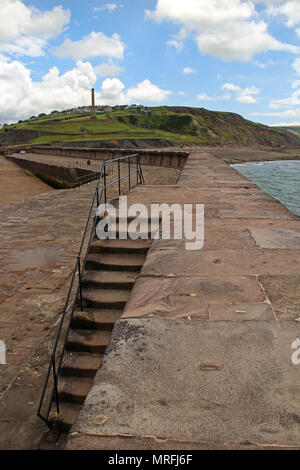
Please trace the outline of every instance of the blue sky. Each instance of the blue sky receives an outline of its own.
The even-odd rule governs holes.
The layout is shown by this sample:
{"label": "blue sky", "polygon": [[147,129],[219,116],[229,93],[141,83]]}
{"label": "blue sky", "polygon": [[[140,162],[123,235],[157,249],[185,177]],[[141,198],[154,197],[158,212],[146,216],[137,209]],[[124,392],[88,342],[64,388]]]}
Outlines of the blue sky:
{"label": "blue sky", "polygon": [[238,113],[249,119],[271,125],[286,124],[300,124],[300,0],[85,0],[1,0],[0,37],[0,123],[16,121],[36,114],[90,103],[90,88],[95,87],[97,104],[142,103],[146,105],[184,105]]}

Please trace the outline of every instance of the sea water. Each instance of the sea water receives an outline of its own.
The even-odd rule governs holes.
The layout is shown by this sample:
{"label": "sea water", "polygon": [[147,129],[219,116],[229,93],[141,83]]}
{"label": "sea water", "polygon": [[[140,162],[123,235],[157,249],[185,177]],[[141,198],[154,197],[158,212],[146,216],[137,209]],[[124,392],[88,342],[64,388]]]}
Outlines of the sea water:
{"label": "sea water", "polygon": [[230,165],[244,176],[257,185],[265,192],[277,199],[291,211],[295,214],[300,216],[300,161],[292,160],[283,160],[285,161],[252,162],[241,164]]}

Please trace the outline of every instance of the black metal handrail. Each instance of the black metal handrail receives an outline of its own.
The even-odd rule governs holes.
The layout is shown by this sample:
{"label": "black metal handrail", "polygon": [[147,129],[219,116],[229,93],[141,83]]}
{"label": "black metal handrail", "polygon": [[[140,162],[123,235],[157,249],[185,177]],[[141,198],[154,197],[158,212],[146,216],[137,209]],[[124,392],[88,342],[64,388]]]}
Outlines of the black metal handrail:
{"label": "black metal handrail", "polygon": [[[107,189],[118,182],[118,194],[121,195],[121,181],[128,176],[128,189],[131,190],[131,175],[136,174],[136,184],[145,184],[145,182],[140,161],[140,156],[137,154],[131,155],[104,161],[101,169],[89,212],[76,261],[73,271],[70,284],[67,295],[52,352],[37,412],[38,416],[51,427],[49,419],[53,402],[55,402],[56,412],[59,413],[60,407],[58,388],[58,383],[65,350],[74,312],[77,307],[83,310],[81,282],[92,240],[96,233],[97,218],[95,209],[102,203],[102,197],[107,205]],[[117,163],[118,169],[118,178],[107,184],[107,165],[112,163]],[[128,173],[122,176],[120,164],[127,159],[128,161]],[[46,412],[42,414],[42,409],[45,404],[45,400],[47,391],[49,394]],[[53,382],[50,383],[51,372],[53,376]],[[100,187],[103,180],[103,186],[100,193]],[[83,256],[85,243],[87,245]],[[89,227],[92,219],[92,227]],[[133,164],[135,169],[131,170]],[[60,340],[61,344],[59,349]]]}

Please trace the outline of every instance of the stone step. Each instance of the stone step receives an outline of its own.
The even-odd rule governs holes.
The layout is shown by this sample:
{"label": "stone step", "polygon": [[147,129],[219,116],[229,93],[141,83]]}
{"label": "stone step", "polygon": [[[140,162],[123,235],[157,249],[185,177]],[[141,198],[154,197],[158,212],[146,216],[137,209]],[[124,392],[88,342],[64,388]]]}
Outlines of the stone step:
{"label": "stone step", "polygon": [[98,354],[103,354],[109,342],[111,333],[110,331],[105,331],[78,329],[75,330],[71,329],[68,336],[66,347],[66,351],[77,351],[93,353]]}
{"label": "stone step", "polygon": [[42,440],[39,445],[38,450],[51,451],[55,450],[56,451],[60,450],[64,450],[66,443],[68,435],[68,431],[60,431],[52,426],[52,430],[49,430],[46,435],[43,436]]}
{"label": "stone step", "polygon": [[[131,231],[129,231],[128,223],[124,222],[122,224],[116,223],[115,231],[110,228],[112,227],[104,227],[106,234],[104,240],[109,239],[132,239],[136,232],[135,228],[131,228]],[[154,238],[154,233],[159,232],[159,228],[155,230],[153,229],[153,234],[150,221],[145,227],[144,223],[141,227],[138,227],[138,233],[141,232],[141,234],[137,240],[150,240]],[[132,232],[132,237],[130,236]],[[97,233],[98,240],[99,238]]]}
{"label": "stone step", "polygon": [[75,422],[79,414],[81,407],[79,404],[62,402],[60,404],[60,410],[59,414],[52,412],[49,418],[51,428],[55,428],[61,432],[68,432],[72,426]]}
{"label": "stone step", "polygon": [[123,270],[138,271],[143,266],[145,259],[145,255],[131,254],[102,253],[93,253],[88,255],[86,266],[86,270],[101,269],[123,271]]}
{"label": "stone step", "polygon": [[[132,216],[121,214],[120,213],[118,208],[116,208],[116,215],[115,220],[118,224],[121,220],[121,223],[129,223],[138,218],[138,213],[136,216]],[[161,221],[161,216],[155,218],[154,216],[151,220],[151,218],[149,214],[146,218],[141,216],[141,222],[150,224],[152,219],[153,224],[154,223],[160,223]],[[104,215],[98,215],[98,219],[99,221],[104,219]]]}
{"label": "stone step", "polygon": [[88,288],[90,287],[94,288],[109,289],[130,289],[133,287],[137,274],[131,271],[114,271],[92,270],[87,270],[84,274],[82,281],[82,287]]}
{"label": "stone step", "polygon": [[61,376],[65,376],[84,377],[93,378],[100,367],[103,355],[101,354],[94,354],[81,352],[67,351],[65,352],[61,371]]}
{"label": "stone step", "polygon": [[[133,216],[125,216],[122,214],[120,214],[119,209],[116,208],[116,222],[122,221],[120,222],[125,222],[127,221],[129,223],[135,219],[137,217]],[[104,215],[98,215],[98,220],[102,220],[104,219]],[[149,219],[150,218],[146,219],[149,220]],[[143,220],[145,220],[144,218]]]}
{"label": "stone step", "polygon": [[90,248],[90,253],[98,253],[102,252],[109,253],[119,253],[142,254],[146,254],[151,246],[153,240],[136,240],[128,239],[124,240],[120,239],[110,240],[109,239],[105,240],[100,240],[96,238],[92,242]]}
{"label": "stone step", "polygon": [[93,309],[97,308],[120,309],[124,309],[125,306],[130,294],[130,290],[120,289],[103,289],[87,288],[83,288],[82,290],[83,304],[84,308]]}
{"label": "stone step", "polygon": [[77,377],[60,377],[58,384],[58,393],[60,401],[82,405],[92,385],[93,379],[89,378]]}
{"label": "stone step", "polygon": [[108,330],[112,330],[115,322],[120,318],[123,312],[122,310],[100,309],[95,309],[93,310],[75,311],[73,315],[72,324],[72,329],[85,329]]}

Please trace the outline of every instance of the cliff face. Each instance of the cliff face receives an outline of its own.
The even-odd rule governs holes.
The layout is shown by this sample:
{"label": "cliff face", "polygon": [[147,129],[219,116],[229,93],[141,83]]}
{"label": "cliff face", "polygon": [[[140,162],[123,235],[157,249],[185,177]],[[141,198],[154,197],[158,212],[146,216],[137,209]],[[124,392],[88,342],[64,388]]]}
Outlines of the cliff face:
{"label": "cliff face", "polygon": [[217,112],[210,111],[203,108],[173,107],[167,107],[168,110],[179,115],[185,114],[191,116],[191,126],[195,126],[198,135],[207,136],[211,143],[220,144],[233,144],[249,146],[292,147],[300,145],[300,135],[293,135],[281,128],[276,129],[257,123],[245,119],[241,116],[235,113]]}

